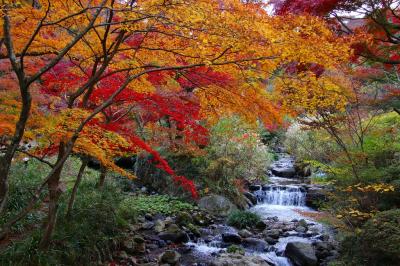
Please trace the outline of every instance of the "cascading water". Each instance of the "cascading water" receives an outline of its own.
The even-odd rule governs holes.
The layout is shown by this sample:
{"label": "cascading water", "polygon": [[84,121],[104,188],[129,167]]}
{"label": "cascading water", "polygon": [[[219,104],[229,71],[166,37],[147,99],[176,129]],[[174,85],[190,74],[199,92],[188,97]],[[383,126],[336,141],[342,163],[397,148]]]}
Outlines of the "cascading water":
{"label": "cascading water", "polygon": [[[285,252],[286,245],[291,242],[300,242],[311,243],[317,240],[316,236],[308,237],[312,230],[316,230],[320,233],[324,230],[323,227],[303,215],[302,212],[312,212],[314,211],[306,206],[306,192],[304,184],[295,176],[294,163],[294,158],[286,154],[280,154],[279,159],[271,167],[269,174],[269,184],[262,185],[254,185],[251,191],[257,198],[258,203],[249,210],[256,213],[264,220],[268,220],[267,225],[280,231],[287,227],[286,232],[279,237],[277,244],[271,244],[267,250],[261,252],[257,250],[252,250],[246,247],[246,254],[259,256],[263,258],[272,265],[279,266],[293,266],[292,262],[286,257]],[[201,240],[194,243],[187,244],[193,247],[196,262],[201,262],[204,257],[204,261],[211,260],[216,253],[226,250],[227,244],[222,241],[221,234],[228,230],[231,233],[235,233],[236,229],[224,225],[210,231],[211,238],[206,241]],[[304,219],[315,224],[312,226],[308,226],[310,231],[306,234],[297,232],[295,227],[291,228],[296,221]],[[249,238],[254,240],[253,236]]]}
{"label": "cascading water", "polygon": [[258,199],[258,202],[261,203],[274,205],[291,206],[305,206],[306,193],[304,189],[300,187],[296,186],[288,186],[268,185],[259,190],[254,192]]}

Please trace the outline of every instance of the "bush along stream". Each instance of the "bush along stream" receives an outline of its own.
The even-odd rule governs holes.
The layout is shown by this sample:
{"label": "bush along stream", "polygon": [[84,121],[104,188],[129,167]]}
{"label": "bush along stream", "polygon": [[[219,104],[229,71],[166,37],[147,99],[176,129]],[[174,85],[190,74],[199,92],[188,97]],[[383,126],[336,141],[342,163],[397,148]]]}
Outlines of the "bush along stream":
{"label": "bush along stream", "polygon": [[[269,183],[248,185],[250,192],[245,193],[250,207],[246,210],[240,210],[225,197],[212,194],[199,199],[198,206],[180,205],[174,205],[174,212],[164,213],[158,209],[153,213],[145,213],[135,224],[129,228],[126,239],[113,254],[113,263],[124,265],[212,265],[216,266],[231,265],[274,265],[278,266],[299,265],[324,265],[337,258],[338,253],[333,230],[309,217],[318,217],[321,213],[306,206],[308,200],[307,191],[311,191],[313,197],[320,188],[305,184],[299,179],[299,174],[294,165],[294,159],[286,154],[280,152],[278,160],[271,167],[269,171]],[[139,206],[145,202],[132,202],[125,205],[135,204]]]}

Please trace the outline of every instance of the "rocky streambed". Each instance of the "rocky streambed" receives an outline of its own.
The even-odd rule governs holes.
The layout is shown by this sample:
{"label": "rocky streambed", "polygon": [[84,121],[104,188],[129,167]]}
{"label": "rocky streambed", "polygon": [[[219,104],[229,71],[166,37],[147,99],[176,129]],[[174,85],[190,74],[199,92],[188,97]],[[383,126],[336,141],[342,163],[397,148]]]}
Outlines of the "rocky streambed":
{"label": "rocky streambed", "polygon": [[147,216],[131,230],[132,237],[123,244],[120,251],[114,254],[119,264],[126,265],[183,265],[194,266],[207,265],[222,266],[239,265],[246,266],[267,265],[286,266],[297,265],[301,266],[314,265],[325,265],[338,256],[337,245],[333,238],[334,232],[329,228],[304,215],[304,213],[313,214],[319,214],[305,204],[310,200],[307,191],[318,191],[313,197],[320,192],[320,188],[305,184],[297,175],[293,158],[285,154],[280,154],[278,161],[272,166],[268,184],[250,186],[250,191],[247,195],[252,206],[249,210],[260,215],[263,220],[254,226],[241,230],[225,225],[225,219],[216,214],[227,215],[234,207],[228,200],[220,196],[212,195],[200,200],[199,205],[208,212],[199,209],[189,213],[182,213],[176,217],[154,216]]}

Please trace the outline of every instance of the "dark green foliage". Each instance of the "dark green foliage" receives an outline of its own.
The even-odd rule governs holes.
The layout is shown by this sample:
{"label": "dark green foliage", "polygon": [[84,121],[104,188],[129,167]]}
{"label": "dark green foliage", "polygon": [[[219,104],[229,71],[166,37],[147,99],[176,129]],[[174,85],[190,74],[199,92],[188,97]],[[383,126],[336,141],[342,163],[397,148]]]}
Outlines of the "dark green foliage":
{"label": "dark green foliage", "polygon": [[227,224],[235,227],[240,229],[248,227],[255,227],[257,223],[261,221],[260,216],[257,214],[247,211],[234,211],[229,215],[227,220]]}
{"label": "dark green foliage", "polygon": [[260,134],[262,142],[266,145],[270,146],[274,146],[283,140],[285,132],[282,130],[275,130],[271,131],[267,130],[269,129],[263,128],[260,130]]}
{"label": "dark green foliage", "polygon": [[42,233],[40,228],[35,229],[34,232],[24,239],[15,243],[7,249],[1,252],[0,257],[0,265],[89,265],[99,261],[105,261],[111,258],[111,253],[122,234],[124,220],[117,216],[117,208],[123,197],[119,188],[114,183],[110,182],[101,190],[96,189],[96,180],[82,182],[71,217],[65,217],[66,202],[69,192],[62,198],[59,210],[58,221],[51,245],[48,252],[44,252],[37,249]]}
{"label": "dark green foliage", "polygon": [[[10,178],[9,197],[7,207],[5,214],[0,217],[0,226],[13,217],[23,209],[32,197],[36,189],[39,185],[42,177],[49,169],[47,166],[34,160],[31,160],[25,163],[17,163],[12,165],[10,174],[13,178]],[[28,216],[13,226],[12,231],[15,232],[20,232],[24,230],[24,228],[37,224],[43,217],[43,213],[37,212],[26,215]],[[41,198],[45,198],[45,193],[42,194]],[[35,207],[39,208],[39,204]]]}
{"label": "dark green foliage", "polygon": [[159,213],[169,215],[178,213],[178,212],[187,210],[188,211],[192,210],[194,207],[192,204],[181,201],[178,199],[174,198],[164,195],[157,195],[149,196],[145,195],[141,195],[136,197],[129,197],[122,201],[119,207],[118,211],[120,216],[126,219],[133,220],[136,216],[140,215],[149,214],[154,214]]}
{"label": "dark green foliage", "polygon": [[227,252],[230,253],[238,253],[244,255],[245,253],[244,247],[243,249],[242,247],[235,245],[231,245],[227,248]]}
{"label": "dark green foliage", "polygon": [[352,265],[372,265],[377,266],[396,265],[400,260],[400,209],[395,209],[393,210],[385,211],[377,214],[377,215],[366,222],[358,233],[347,237],[342,244],[343,245],[342,249],[345,256],[344,260],[355,264]]}
{"label": "dark green foliage", "polygon": [[237,117],[232,117],[223,119],[211,128],[211,133],[210,142],[205,150],[206,154],[193,160],[193,162],[201,171],[201,179],[199,180],[207,190],[208,192],[225,196],[236,205],[243,208],[247,206],[246,200],[243,196],[244,184],[248,181],[266,181],[266,176],[265,169],[273,162],[273,156],[268,147],[261,142],[259,132],[254,128],[244,122]]}

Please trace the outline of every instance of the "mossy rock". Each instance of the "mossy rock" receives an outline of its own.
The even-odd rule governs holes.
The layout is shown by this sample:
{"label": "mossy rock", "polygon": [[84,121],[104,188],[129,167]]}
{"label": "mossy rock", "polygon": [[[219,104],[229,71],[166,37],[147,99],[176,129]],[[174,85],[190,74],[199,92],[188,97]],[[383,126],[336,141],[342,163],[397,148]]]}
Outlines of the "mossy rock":
{"label": "mossy rock", "polygon": [[197,226],[190,223],[190,224],[187,225],[188,230],[189,229],[191,233],[197,237],[200,237],[201,235],[199,228]]}
{"label": "mossy rock", "polygon": [[191,223],[193,223],[193,219],[191,215],[187,212],[180,212],[176,217],[176,223],[180,225],[185,226]]}
{"label": "mossy rock", "polygon": [[198,204],[200,208],[218,216],[227,216],[233,211],[237,209],[235,205],[228,199],[225,197],[218,195],[210,195],[200,199]]}

